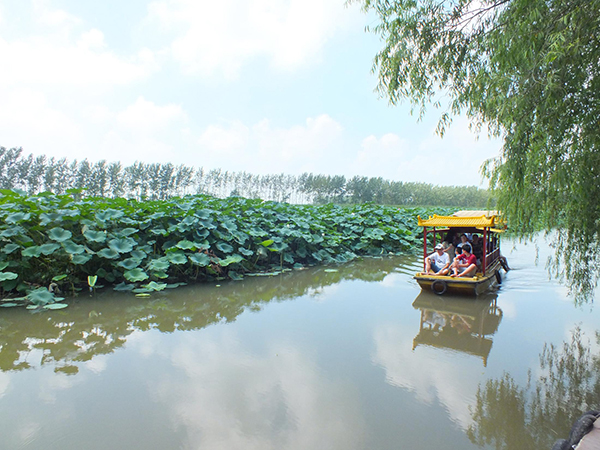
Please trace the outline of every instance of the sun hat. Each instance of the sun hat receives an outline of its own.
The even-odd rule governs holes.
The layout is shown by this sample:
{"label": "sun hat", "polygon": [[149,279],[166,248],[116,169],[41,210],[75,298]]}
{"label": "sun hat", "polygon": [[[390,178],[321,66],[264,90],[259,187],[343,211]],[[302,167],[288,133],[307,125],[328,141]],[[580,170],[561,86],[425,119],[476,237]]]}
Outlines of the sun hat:
{"label": "sun hat", "polygon": [[438,244],[435,246],[435,250],[443,249],[441,250],[445,249],[444,248],[442,244]]}

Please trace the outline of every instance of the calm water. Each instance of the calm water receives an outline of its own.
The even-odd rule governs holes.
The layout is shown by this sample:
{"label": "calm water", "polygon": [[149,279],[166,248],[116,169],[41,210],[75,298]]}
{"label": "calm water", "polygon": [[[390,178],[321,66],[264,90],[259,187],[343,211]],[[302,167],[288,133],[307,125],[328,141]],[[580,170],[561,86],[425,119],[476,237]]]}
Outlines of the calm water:
{"label": "calm water", "polygon": [[562,286],[548,279],[544,264],[548,251],[546,245],[505,245],[503,250],[513,268],[498,291],[476,301],[435,296],[422,292],[410,276],[421,267],[417,258],[368,259],[338,268],[338,273],[318,268],[215,286],[189,287],[142,299],[108,293],[78,300],[65,310],[32,314],[27,310],[0,309],[0,449],[344,449],[413,449],[542,448],[568,432],[570,421],[600,393],[597,333],[600,328],[599,304],[576,307]]}

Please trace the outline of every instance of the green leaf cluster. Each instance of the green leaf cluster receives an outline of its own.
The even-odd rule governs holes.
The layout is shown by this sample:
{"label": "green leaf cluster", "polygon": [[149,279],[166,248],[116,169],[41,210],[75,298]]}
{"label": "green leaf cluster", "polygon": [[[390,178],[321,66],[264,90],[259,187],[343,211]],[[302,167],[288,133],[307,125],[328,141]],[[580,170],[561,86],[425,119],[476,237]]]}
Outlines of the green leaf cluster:
{"label": "green leaf cluster", "polygon": [[118,285],[121,290],[139,288],[141,282],[156,289],[157,283],[173,283],[227,278],[240,279],[246,274],[326,263],[343,263],[362,255],[377,255],[409,252],[420,247],[415,237],[416,216],[433,212],[422,209],[400,209],[372,204],[344,207],[329,204],[321,206],[296,205],[239,198],[217,199],[202,195],[159,201],[140,201],[121,199],[92,198],[78,199],[71,195],[44,194],[29,196],[12,191],[0,191],[0,286],[5,294],[12,292],[28,292],[32,285],[47,286],[54,282],[64,290],[93,287],[96,283]]}

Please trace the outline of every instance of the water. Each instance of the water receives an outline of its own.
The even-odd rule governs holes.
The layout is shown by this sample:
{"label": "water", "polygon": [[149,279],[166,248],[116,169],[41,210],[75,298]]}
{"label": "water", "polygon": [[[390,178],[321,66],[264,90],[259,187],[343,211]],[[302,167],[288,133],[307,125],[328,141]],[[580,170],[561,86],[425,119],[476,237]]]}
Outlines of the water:
{"label": "water", "polygon": [[[593,402],[600,391],[597,333],[600,328],[600,314],[594,305],[574,306],[564,287],[549,279],[543,263],[549,252],[545,242],[536,245],[505,245],[504,252],[514,270],[508,273],[500,289],[476,301],[423,294],[411,275],[420,269],[419,258],[368,259],[337,268],[337,273],[318,268],[214,286],[190,286],[143,299],[109,293],[82,297],[66,309],[33,314],[23,309],[0,309],[0,448],[7,449],[413,449],[542,448],[568,433],[572,419]],[[579,347],[569,346],[574,332]]]}

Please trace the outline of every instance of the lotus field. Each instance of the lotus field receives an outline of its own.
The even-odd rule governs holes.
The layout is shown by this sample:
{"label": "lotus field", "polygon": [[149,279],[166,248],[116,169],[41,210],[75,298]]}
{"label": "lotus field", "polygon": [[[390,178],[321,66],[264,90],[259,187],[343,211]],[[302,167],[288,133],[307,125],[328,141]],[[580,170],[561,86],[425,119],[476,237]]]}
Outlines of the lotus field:
{"label": "lotus field", "polygon": [[70,295],[82,289],[92,290],[107,285],[143,296],[189,282],[208,280],[240,279],[249,275],[267,275],[315,264],[343,263],[364,255],[376,256],[411,252],[421,248],[416,228],[416,216],[434,212],[420,208],[404,209],[367,204],[350,207],[297,205],[234,197],[222,199],[199,195],[160,201],[139,201],[121,198],[81,198],[77,190],[65,195],[43,193],[33,196],[9,190],[0,190],[0,284],[4,307],[25,305],[29,308],[59,309],[67,306],[58,295]]}

